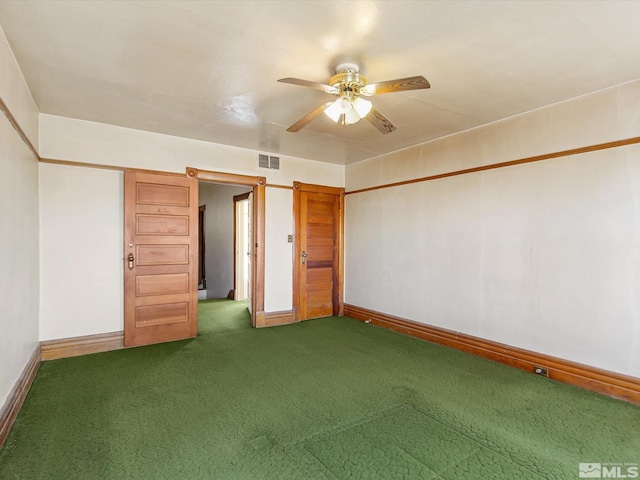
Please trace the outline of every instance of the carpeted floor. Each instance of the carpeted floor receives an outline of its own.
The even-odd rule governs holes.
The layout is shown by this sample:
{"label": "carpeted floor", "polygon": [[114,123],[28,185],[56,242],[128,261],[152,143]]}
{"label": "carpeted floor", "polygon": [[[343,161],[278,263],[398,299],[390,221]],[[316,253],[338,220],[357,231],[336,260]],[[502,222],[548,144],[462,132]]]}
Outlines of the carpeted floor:
{"label": "carpeted floor", "polygon": [[0,457],[0,479],[14,479],[368,479],[578,479],[579,462],[640,463],[640,408],[485,360],[346,318],[334,317],[267,329],[251,329],[245,305],[227,299],[200,303],[200,334],[196,339],[47,362],[43,364]]}

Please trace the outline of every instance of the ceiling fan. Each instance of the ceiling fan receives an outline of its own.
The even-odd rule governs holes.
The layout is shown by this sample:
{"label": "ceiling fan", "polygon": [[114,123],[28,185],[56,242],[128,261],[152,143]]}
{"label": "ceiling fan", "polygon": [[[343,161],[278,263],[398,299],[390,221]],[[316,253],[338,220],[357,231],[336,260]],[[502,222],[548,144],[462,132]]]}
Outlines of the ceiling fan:
{"label": "ceiling fan", "polygon": [[338,97],[335,101],[325,103],[303,117],[288,128],[288,132],[297,132],[308,124],[323,112],[329,116],[334,122],[344,125],[353,124],[364,118],[374,125],[381,133],[386,134],[394,131],[397,127],[373,106],[369,101],[361,98],[386,93],[430,88],[429,82],[422,76],[417,76],[380,82],[367,85],[365,77],[359,75],[359,66],[352,63],[343,63],[336,67],[336,74],[332,76],[326,84],[294,78],[281,78],[278,82],[304,86],[320,90]]}

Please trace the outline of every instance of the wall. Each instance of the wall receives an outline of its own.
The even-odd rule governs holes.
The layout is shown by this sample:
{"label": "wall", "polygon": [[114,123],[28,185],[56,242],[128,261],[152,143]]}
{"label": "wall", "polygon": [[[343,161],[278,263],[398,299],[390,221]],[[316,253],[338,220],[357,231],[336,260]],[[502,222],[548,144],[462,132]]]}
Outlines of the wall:
{"label": "wall", "polygon": [[[122,222],[116,211],[121,212],[123,195],[121,182],[116,187],[116,173],[107,170],[49,165],[41,165],[41,209],[47,224],[43,237],[42,266],[42,295],[47,303],[47,313],[41,321],[42,340],[48,339],[101,333],[122,330],[122,297],[123,281],[120,269],[102,268],[99,278],[96,272],[97,263],[122,264],[122,241],[113,234],[121,235]],[[187,166],[206,170],[267,177],[267,183],[292,186],[293,181],[338,186],[344,186],[344,166],[281,156],[280,170],[259,169],[257,165],[258,152],[199,141],[49,115],[40,115],[40,154],[44,158],[184,173]],[[291,310],[291,244],[286,242],[286,235],[291,233],[293,191],[268,187],[266,193],[265,312]],[[100,304],[104,315],[97,316],[92,301],[55,302],[62,289],[54,280],[62,267],[59,252],[66,252],[68,239],[52,228],[61,223],[85,240],[75,243],[74,254],[77,259],[97,259],[90,270],[79,260],[65,264],[65,278],[74,279],[74,298],[95,298],[95,292],[105,292]],[[82,182],[106,182],[105,189],[83,188]],[[87,241],[91,231],[102,238],[100,242]],[[102,217],[90,215],[90,211],[97,208],[103,213]],[[65,192],[56,191],[55,184],[65,184]]]}
{"label": "wall", "polygon": [[291,310],[292,306],[292,279],[292,243],[288,243],[288,235],[293,233],[293,191],[276,188],[266,188],[266,204],[272,206],[266,210],[265,227],[265,242],[273,247],[265,259],[265,312],[275,312]]}
{"label": "wall", "polygon": [[45,164],[40,163],[40,233],[41,283],[40,340],[47,340],[118,331],[123,329],[123,208],[123,173],[117,171]]}
{"label": "wall", "polygon": [[[346,302],[351,304],[625,374],[640,376],[640,146],[635,145],[408,185],[346,195]],[[632,137],[640,135],[640,82],[634,82],[347,167],[346,192],[366,187]]]}
{"label": "wall", "polygon": [[237,195],[251,191],[251,188],[214,184],[200,181],[199,192],[199,205],[205,205],[205,234],[206,250],[205,272],[207,283],[207,299],[226,298],[230,290],[234,289],[234,260],[235,256],[234,235],[234,206],[233,197]]}
{"label": "wall", "polygon": [[334,186],[344,186],[344,166],[280,155],[280,170],[258,168],[258,153],[267,153],[184,138],[44,114],[40,117],[40,156],[46,158],[165,171],[184,173],[187,166],[207,170],[266,177],[269,183],[291,186],[293,181],[299,181]]}
{"label": "wall", "polygon": [[[4,403],[38,344],[39,277],[38,268],[38,161],[6,117],[0,113],[0,226],[0,316],[0,408]],[[4,33],[0,29],[0,97],[33,144],[38,147],[38,118],[37,109],[7,43]]]}

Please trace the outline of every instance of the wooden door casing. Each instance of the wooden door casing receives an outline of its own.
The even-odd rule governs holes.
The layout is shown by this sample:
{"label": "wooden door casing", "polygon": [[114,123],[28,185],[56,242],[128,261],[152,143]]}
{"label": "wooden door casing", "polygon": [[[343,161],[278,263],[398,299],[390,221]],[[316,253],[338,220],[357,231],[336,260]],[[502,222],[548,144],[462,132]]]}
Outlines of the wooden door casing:
{"label": "wooden door casing", "polygon": [[125,219],[124,238],[124,346],[131,347],[194,337],[197,333],[198,245],[198,179],[181,176],[125,171],[124,178],[124,215]]}
{"label": "wooden door casing", "polygon": [[293,256],[293,315],[295,321],[343,314],[343,231],[344,189],[339,188],[305,184],[294,182],[294,224],[295,246]]}
{"label": "wooden door casing", "polygon": [[253,327],[262,327],[266,326],[265,320],[264,301],[265,255],[265,194],[266,178],[203,170],[187,167],[186,176],[203,181],[230,185],[249,186],[253,189],[251,205],[252,216],[251,223],[253,246],[252,250],[250,271],[251,278],[250,292],[251,290],[250,308]]}

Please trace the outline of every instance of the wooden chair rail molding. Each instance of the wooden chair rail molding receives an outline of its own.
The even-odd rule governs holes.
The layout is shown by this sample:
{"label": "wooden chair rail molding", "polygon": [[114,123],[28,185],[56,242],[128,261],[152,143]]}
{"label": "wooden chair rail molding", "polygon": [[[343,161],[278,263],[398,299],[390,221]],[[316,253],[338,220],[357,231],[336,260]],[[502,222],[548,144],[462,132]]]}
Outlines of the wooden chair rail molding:
{"label": "wooden chair rail molding", "polygon": [[[428,176],[350,191],[345,195],[360,193],[369,191],[427,181],[499,168],[546,160],[595,151],[621,147],[640,143],[640,136],[630,138],[550,153],[509,161],[502,162]],[[126,167],[52,159],[40,157],[37,151],[2,98],[0,96],[0,111],[8,120],[17,133],[40,162],[64,165],[117,170],[126,170]],[[267,186],[265,177],[259,177],[264,179],[260,185],[276,188],[292,188],[287,186],[274,184]],[[198,169],[187,168],[187,174],[191,176],[198,175]],[[220,183],[228,183],[219,178],[209,180]],[[207,178],[199,177],[204,180]]]}
{"label": "wooden chair rail molding", "polygon": [[609,142],[571,149],[519,159],[491,164],[422,177],[418,178],[359,189],[346,192],[346,195],[356,194],[376,190],[418,183],[456,176],[479,172],[518,165],[537,162],[551,159],[586,153],[637,144],[640,143],[640,137],[633,137],[627,139]]}
{"label": "wooden chair rail molding", "polygon": [[423,324],[353,305],[345,304],[345,315],[364,322],[369,321],[373,324],[408,335],[486,358],[533,373],[536,367],[547,368],[549,378],[632,403],[640,405],[640,379],[546,355],[440,328]]}
{"label": "wooden chair rail molding", "polygon": [[0,98],[0,112],[5,115],[5,116],[18,135],[30,150],[33,154],[37,160],[41,160],[38,152],[8,107],[2,98]]}

